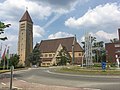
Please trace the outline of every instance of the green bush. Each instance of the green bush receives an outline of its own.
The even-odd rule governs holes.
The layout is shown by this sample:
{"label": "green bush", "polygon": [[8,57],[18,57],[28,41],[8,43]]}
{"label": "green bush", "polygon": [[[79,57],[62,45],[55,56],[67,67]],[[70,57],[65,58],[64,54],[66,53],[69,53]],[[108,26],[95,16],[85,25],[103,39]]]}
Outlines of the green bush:
{"label": "green bush", "polygon": [[96,63],[92,66],[95,67],[101,67],[101,63]]}

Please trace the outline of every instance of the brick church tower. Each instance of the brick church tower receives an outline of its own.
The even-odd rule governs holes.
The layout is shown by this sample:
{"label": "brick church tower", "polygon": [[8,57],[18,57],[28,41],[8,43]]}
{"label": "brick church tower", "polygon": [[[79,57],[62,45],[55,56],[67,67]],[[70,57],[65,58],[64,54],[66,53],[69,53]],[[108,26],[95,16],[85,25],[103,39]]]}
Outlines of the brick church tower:
{"label": "brick church tower", "polygon": [[18,46],[18,54],[20,57],[20,61],[18,62],[24,66],[28,66],[29,64],[28,60],[27,59],[28,55],[32,52],[33,48],[33,23],[31,18],[27,10],[26,11],[22,17],[19,22],[19,31]]}

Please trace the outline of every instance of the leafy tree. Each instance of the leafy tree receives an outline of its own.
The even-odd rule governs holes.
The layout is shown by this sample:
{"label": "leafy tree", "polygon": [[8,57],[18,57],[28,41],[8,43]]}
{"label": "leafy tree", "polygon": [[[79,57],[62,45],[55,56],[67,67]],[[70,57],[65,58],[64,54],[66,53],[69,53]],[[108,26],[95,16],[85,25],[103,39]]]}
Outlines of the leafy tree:
{"label": "leafy tree", "polygon": [[3,58],[0,62],[1,62],[0,65],[2,68],[3,66],[5,61],[5,65],[7,65],[7,63],[6,56],[4,60]]}
{"label": "leafy tree", "polygon": [[39,44],[36,44],[36,45],[33,50],[31,54],[29,55],[27,59],[29,60],[32,65],[37,65],[35,64],[40,63],[40,53]]}
{"label": "leafy tree", "polygon": [[16,54],[11,57],[10,58],[10,65],[12,65],[16,68],[19,62],[19,55]]}
{"label": "leafy tree", "polygon": [[102,41],[98,41],[100,42],[94,42],[93,45],[93,51],[92,51],[94,54],[94,58],[96,62],[101,62],[102,60],[102,54],[105,53],[104,42]]}
{"label": "leafy tree", "polygon": [[[93,44],[96,40],[96,37],[91,37],[91,41]],[[84,41],[80,43],[84,44],[83,45],[83,49],[85,50],[85,42]]]}
{"label": "leafy tree", "polygon": [[57,65],[67,65],[65,64],[70,63],[71,57],[69,53],[67,51],[65,47],[62,47],[64,48],[60,50],[58,56],[56,57],[57,61]]}
{"label": "leafy tree", "polygon": [[[6,24],[0,21],[0,34],[3,34],[4,33],[4,29],[10,26],[11,24],[4,25]],[[0,38],[0,40],[4,40],[3,41],[8,39],[6,38],[8,37],[4,37]]]}
{"label": "leafy tree", "polygon": [[118,42],[120,41],[116,38],[114,38],[109,40],[111,41],[109,42],[114,43]]}

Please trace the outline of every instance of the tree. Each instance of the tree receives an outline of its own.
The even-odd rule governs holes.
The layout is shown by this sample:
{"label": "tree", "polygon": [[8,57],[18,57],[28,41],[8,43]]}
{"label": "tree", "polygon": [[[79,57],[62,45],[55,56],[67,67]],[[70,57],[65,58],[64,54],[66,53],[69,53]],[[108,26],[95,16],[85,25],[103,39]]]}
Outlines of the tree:
{"label": "tree", "polygon": [[58,56],[56,57],[57,63],[57,65],[67,65],[65,64],[70,63],[71,59],[71,57],[69,53],[67,51],[65,47],[62,47],[64,48],[60,50]]}
{"label": "tree", "polygon": [[114,43],[118,42],[120,41],[116,38],[114,38],[109,40],[111,41],[109,42]]}
{"label": "tree", "polygon": [[93,51],[92,51],[94,54],[94,58],[96,62],[101,62],[102,61],[102,57],[103,51],[105,54],[104,42],[102,41],[98,41],[100,42],[94,42],[93,45]]}
{"label": "tree", "polygon": [[[93,44],[96,40],[96,37],[92,37],[91,35],[91,41]],[[83,45],[83,49],[85,50],[85,42],[84,41],[80,43],[84,44]]]}
{"label": "tree", "polygon": [[[11,24],[4,25],[6,24],[0,21],[0,34],[3,34],[4,33],[4,29],[10,26]],[[0,40],[4,40],[3,41],[8,39],[6,38],[8,37],[4,37],[0,38]]]}
{"label": "tree", "polygon": [[35,64],[40,63],[40,57],[41,53],[40,55],[39,43],[38,45],[37,43],[33,50],[31,54],[29,55],[27,59],[29,60],[32,65],[37,65]]}
{"label": "tree", "polygon": [[10,65],[12,65],[16,68],[19,62],[19,55],[16,54],[11,57],[10,58]]}

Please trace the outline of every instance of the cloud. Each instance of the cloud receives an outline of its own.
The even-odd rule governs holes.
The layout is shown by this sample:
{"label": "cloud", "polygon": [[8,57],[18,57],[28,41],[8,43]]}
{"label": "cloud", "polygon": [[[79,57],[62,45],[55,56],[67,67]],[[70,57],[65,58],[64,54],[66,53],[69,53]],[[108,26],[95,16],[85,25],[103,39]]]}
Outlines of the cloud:
{"label": "cloud", "polygon": [[18,3],[18,0],[11,0],[13,1],[9,0],[5,0],[5,1],[0,3],[0,10],[1,12],[0,17],[2,18],[3,16],[4,20],[6,19],[15,20],[19,21],[20,17],[19,19],[20,15],[21,17],[20,12],[22,15],[22,12],[24,12],[26,7],[28,7],[28,10],[31,14],[31,16],[36,16],[34,18],[40,19],[44,19],[46,17],[50,16],[52,12],[50,11],[52,11],[51,7],[47,6],[39,5],[36,3],[32,1],[22,0],[20,0]]}
{"label": "cloud", "polygon": [[38,25],[34,25],[33,28],[33,37],[42,37],[44,34],[45,33],[43,28]]}
{"label": "cloud", "polygon": [[109,42],[111,40],[109,39],[118,38],[117,35],[118,37],[117,33],[108,33],[104,31],[99,31],[95,33],[90,33],[94,36],[98,38],[96,39],[100,41],[104,40],[105,42]]}
{"label": "cloud", "polygon": [[[104,41],[106,44],[106,42],[110,42],[110,39],[118,38],[118,34],[114,32],[115,33],[109,33],[101,30],[99,31],[95,32],[97,33],[90,32],[91,36],[96,37],[96,40],[99,41]],[[82,36],[80,40],[81,42],[86,40],[84,40],[85,38],[85,36],[84,36],[83,37]]]}
{"label": "cloud", "polygon": [[58,14],[55,16],[43,26],[44,29],[48,27],[62,15]]}
{"label": "cloud", "polygon": [[6,45],[10,47],[10,52],[15,53],[16,53],[18,40],[18,36],[13,34],[7,33],[3,34],[1,34],[0,37],[2,37],[6,36],[8,39],[4,41],[0,41],[1,44],[2,42],[2,47],[4,51],[5,45]]}
{"label": "cloud", "polygon": [[93,30],[91,29],[102,30],[107,30],[107,28],[111,28],[114,29],[112,28],[116,29],[120,24],[120,17],[119,19],[120,13],[120,5],[119,5],[115,3],[106,3],[108,4],[96,6],[94,9],[90,9],[81,17],[77,19],[75,17],[71,17],[67,20],[65,21],[65,25],[71,28],[82,28],[90,30],[89,29]]}
{"label": "cloud", "polygon": [[57,32],[57,33],[49,35],[48,38],[49,39],[61,38],[66,37],[70,37],[75,35],[64,32]]}
{"label": "cloud", "polygon": [[72,10],[74,10],[75,6],[80,2],[81,3],[88,1],[89,0],[83,0],[85,1],[81,0],[34,0],[36,1],[30,0],[31,1],[38,3],[40,5],[48,6],[51,7],[53,12],[61,14],[66,13],[67,13]]}

